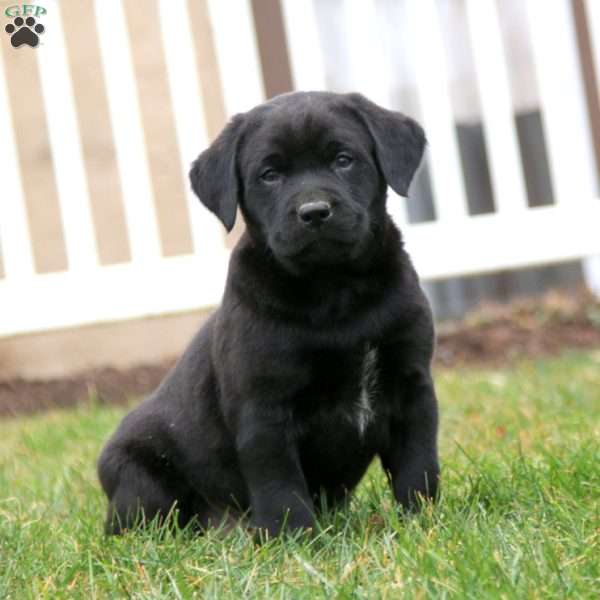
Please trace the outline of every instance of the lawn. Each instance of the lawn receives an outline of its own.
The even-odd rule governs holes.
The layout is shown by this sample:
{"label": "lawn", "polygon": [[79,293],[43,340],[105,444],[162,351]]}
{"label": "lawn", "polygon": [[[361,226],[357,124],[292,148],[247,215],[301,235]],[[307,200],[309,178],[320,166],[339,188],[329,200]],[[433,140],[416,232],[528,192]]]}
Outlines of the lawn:
{"label": "lawn", "polygon": [[106,539],[102,533],[105,502],[95,477],[95,460],[101,446],[125,410],[93,403],[68,411],[0,421],[0,598],[219,598],[474,598],[599,598],[600,589],[600,353],[567,354],[557,359],[521,363],[509,370],[441,370],[436,375],[442,415],[440,440],[443,486],[440,502],[419,516],[406,519],[398,515],[378,464],[374,464],[360,487],[348,513],[325,517],[314,537],[274,540],[258,548],[244,531],[212,532],[199,538],[184,530],[161,536],[157,531]]}

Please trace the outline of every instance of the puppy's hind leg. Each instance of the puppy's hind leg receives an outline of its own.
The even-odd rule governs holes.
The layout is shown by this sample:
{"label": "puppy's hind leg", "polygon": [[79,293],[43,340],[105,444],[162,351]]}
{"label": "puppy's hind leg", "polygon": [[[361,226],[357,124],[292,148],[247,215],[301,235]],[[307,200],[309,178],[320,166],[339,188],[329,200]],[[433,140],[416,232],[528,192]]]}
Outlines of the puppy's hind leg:
{"label": "puppy's hind leg", "polygon": [[143,465],[113,449],[113,451],[106,452],[101,456],[98,467],[99,477],[103,488],[109,499],[109,505],[105,528],[106,534],[119,534],[128,529],[146,525],[156,517],[163,521],[176,504],[178,518],[177,523],[181,528],[187,523],[190,517],[187,510],[188,496],[177,482],[164,480],[153,474]]}
{"label": "puppy's hind leg", "polygon": [[[106,534],[119,534],[126,530],[146,525],[156,517],[159,517],[160,521],[164,520],[177,503],[177,498],[166,490],[160,482],[150,477],[142,468],[130,463],[122,472],[122,479],[110,499],[105,528]],[[180,509],[178,515],[179,526],[183,526],[187,520],[184,511]]]}

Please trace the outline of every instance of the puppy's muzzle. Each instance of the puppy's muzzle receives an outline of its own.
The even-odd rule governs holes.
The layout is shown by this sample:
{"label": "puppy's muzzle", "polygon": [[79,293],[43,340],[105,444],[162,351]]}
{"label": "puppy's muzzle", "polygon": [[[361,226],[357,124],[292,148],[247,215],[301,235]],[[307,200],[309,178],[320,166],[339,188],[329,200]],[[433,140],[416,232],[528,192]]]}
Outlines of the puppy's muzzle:
{"label": "puppy's muzzle", "polygon": [[297,212],[300,222],[307,227],[316,228],[323,224],[326,221],[331,218],[333,213],[331,205],[328,202],[320,200],[321,201],[313,201],[305,203],[299,206]]}

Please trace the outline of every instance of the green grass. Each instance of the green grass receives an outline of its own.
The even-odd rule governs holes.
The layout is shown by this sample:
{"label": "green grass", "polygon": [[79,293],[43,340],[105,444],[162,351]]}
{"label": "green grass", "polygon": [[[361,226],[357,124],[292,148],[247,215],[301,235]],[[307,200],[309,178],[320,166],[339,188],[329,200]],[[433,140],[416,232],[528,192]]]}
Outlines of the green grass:
{"label": "green grass", "polygon": [[226,535],[215,530],[200,538],[185,531],[161,536],[155,531],[107,539],[101,534],[105,503],[96,480],[94,463],[100,448],[124,411],[90,404],[69,412],[58,412],[0,422],[0,598],[215,598],[462,598],[600,598],[600,353],[566,355],[559,359],[523,363],[508,371],[442,371],[436,375],[442,413],[440,451],[443,468],[443,494],[437,507],[404,521],[398,515],[378,464],[373,465],[346,514],[335,514],[320,523],[316,537],[275,540],[257,548],[247,533],[237,529]]}

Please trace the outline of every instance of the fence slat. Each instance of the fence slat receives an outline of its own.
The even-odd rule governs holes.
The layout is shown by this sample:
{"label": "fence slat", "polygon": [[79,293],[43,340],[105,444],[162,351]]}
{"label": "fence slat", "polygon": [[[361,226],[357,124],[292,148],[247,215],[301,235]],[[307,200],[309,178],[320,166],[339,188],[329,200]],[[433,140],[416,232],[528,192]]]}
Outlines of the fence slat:
{"label": "fence slat", "polygon": [[[388,108],[393,108],[389,84],[389,79],[386,75],[391,69],[389,58],[386,54],[383,47],[375,3],[371,0],[344,0],[342,17],[347,40],[361,39],[361,44],[349,43],[345,49],[348,54],[350,84],[352,90],[357,90],[369,97],[374,102]],[[393,220],[398,226],[403,227],[408,220],[406,210],[406,199],[399,196],[389,186],[387,192],[388,196],[387,209]],[[377,64],[377,68],[372,67]]]}
{"label": "fence slat", "polygon": [[[585,7],[585,12],[588,18],[588,23],[592,45],[595,70],[597,78],[600,73],[600,3],[594,0],[586,0]],[[589,288],[596,296],[600,297],[600,256],[596,256],[583,261],[583,272],[586,283]],[[598,197],[598,192],[594,195]]]}
{"label": "fence slat", "polygon": [[314,5],[312,2],[299,2],[295,0],[282,0],[282,7],[284,24],[293,80],[295,89],[305,91],[326,89],[326,77]]}
{"label": "fence slat", "polygon": [[250,4],[250,0],[208,0],[209,12],[212,26],[215,32],[214,36],[218,66],[223,87],[227,116],[230,117],[239,112],[245,112],[264,101],[265,96],[255,31]]}
{"label": "fence slat", "polygon": [[44,17],[49,33],[44,39],[44,45],[36,53],[38,63],[41,86],[57,187],[61,219],[69,269],[84,270],[98,264],[98,256],[87,179],[79,133],[76,110],[60,12],[59,3],[55,3]]}
{"label": "fence slat", "polygon": [[465,217],[467,213],[467,202],[450,97],[448,72],[443,44],[439,17],[434,0],[408,0],[406,7],[408,37],[407,41],[413,65],[422,113],[423,124],[429,141],[430,165],[437,217],[440,221],[451,221]]}
{"label": "fence slat", "polygon": [[[528,0],[526,4],[531,35],[536,73],[540,94],[541,110],[548,151],[556,204],[586,201],[596,195],[597,186],[587,111],[577,52],[574,24],[569,2],[562,0],[545,1],[541,0]],[[592,18],[592,31],[597,40],[599,24]],[[599,3],[591,1],[590,6]],[[595,54],[598,61],[600,56]]]}
{"label": "fence slat", "polygon": [[[341,16],[347,42],[345,49],[348,55],[350,70],[349,76],[352,87],[351,91],[359,91],[378,104],[391,108],[390,81],[389,76],[390,66],[383,49],[376,9],[373,0],[344,0],[342,5],[343,9]],[[360,43],[355,42],[360,39]]]}
{"label": "fence slat", "polygon": [[116,153],[131,252],[132,261],[145,261],[159,258],[161,254],[160,240],[145,144],[144,134],[130,46],[126,25],[126,17],[121,0],[95,0],[94,4],[102,64]]}
{"label": "fence slat", "polygon": [[527,209],[527,197],[515,121],[512,106],[507,68],[503,48],[500,27],[495,0],[466,0],[466,10],[469,33],[472,43],[474,61],[481,101],[486,147],[490,163],[490,167],[496,210],[500,213],[520,211]]}
{"label": "fence slat", "polygon": [[34,266],[30,235],[25,207],[25,199],[21,179],[21,173],[6,83],[2,49],[0,47],[0,163],[2,167],[2,196],[0,200],[0,244],[6,281],[33,276],[34,272]]}
{"label": "fence slat", "polygon": [[160,0],[158,6],[167,73],[175,123],[176,132],[182,165],[182,172],[191,227],[194,252],[201,256],[213,256],[215,252],[223,252],[225,248],[222,227],[211,213],[203,207],[191,190],[188,180],[188,173],[191,161],[208,145],[208,135],[206,127],[204,107],[197,74],[197,67],[188,11],[187,0]]}
{"label": "fence slat", "polygon": [[[350,43],[345,46],[349,61],[349,91],[359,91],[378,104],[387,108],[392,108],[391,87],[391,81],[388,75],[391,71],[391,66],[385,53],[381,39],[380,26],[374,0],[344,0],[343,4],[342,21],[345,32],[345,39],[350,41],[360,39],[362,44]],[[407,221],[407,213],[406,200],[398,196],[392,189],[388,187],[388,198],[387,209],[396,224],[402,228]]]}

